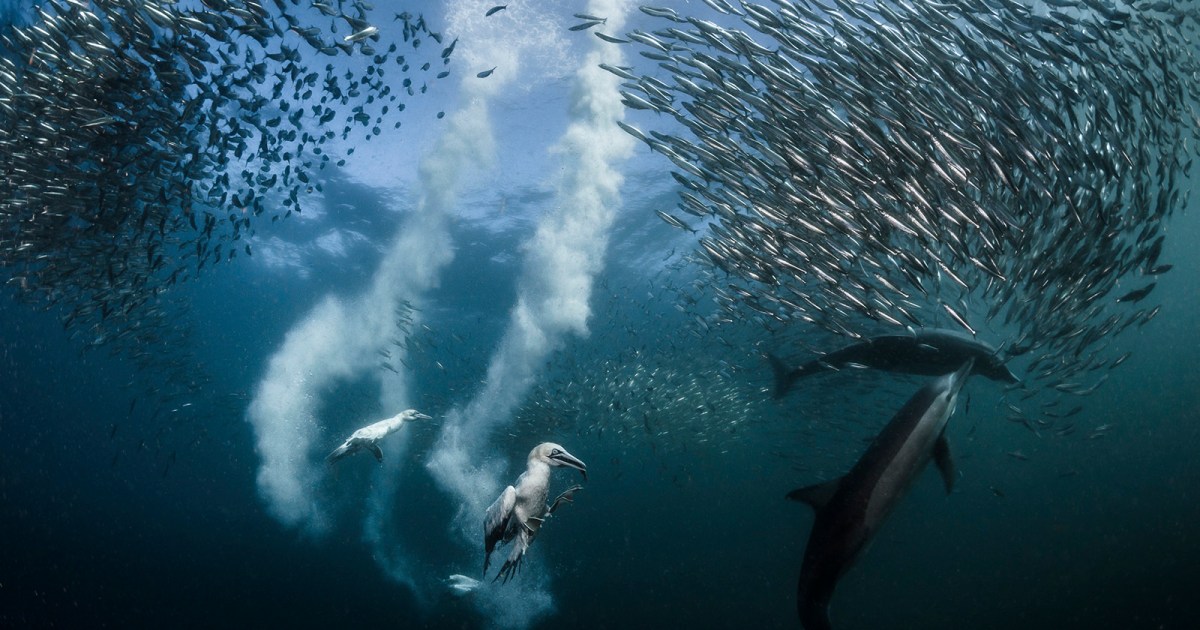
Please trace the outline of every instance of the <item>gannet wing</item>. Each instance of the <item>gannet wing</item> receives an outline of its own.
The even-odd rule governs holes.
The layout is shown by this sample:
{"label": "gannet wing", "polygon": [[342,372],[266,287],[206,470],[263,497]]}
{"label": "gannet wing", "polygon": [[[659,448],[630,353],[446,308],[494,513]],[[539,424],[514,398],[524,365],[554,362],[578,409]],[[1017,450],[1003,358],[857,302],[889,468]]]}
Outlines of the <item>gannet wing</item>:
{"label": "gannet wing", "polygon": [[354,437],[357,437],[372,440],[377,440],[387,435],[387,426],[388,420],[376,422],[361,428],[355,431]]}
{"label": "gannet wing", "polygon": [[484,521],[485,560],[483,573],[486,574],[490,559],[490,555],[498,543],[503,540],[509,528],[516,502],[516,489],[510,484],[486,511]]}
{"label": "gannet wing", "polygon": [[374,456],[378,462],[382,463],[383,454],[380,448],[377,444],[372,443],[365,446],[367,447]]}

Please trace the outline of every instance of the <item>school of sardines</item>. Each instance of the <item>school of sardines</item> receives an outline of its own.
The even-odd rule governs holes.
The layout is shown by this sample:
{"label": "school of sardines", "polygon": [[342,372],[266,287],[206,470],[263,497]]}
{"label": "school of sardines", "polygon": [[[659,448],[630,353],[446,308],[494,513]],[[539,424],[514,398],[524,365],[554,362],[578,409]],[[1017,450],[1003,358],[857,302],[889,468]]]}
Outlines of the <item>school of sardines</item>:
{"label": "school of sardines", "polygon": [[719,300],[730,308],[785,323],[804,323],[853,341],[891,330],[949,327],[1000,340],[1003,359],[1026,356],[1024,387],[1059,394],[1089,394],[1104,377],[1090,375],[1126,360],[1109,344],[1125,328],[1151,320],[1159,310],[1144,301],[1171,265],[1161,260],[1166,219],[1185,206],[1197,137],[1197,3],[1115,3],[1104,0],[1051,0],[1035,4],[1003,0],[959,0],[954,2],[829,0],[760,4],[705,0],[708,7],[737,21],[736,28],[663,8],[641,7],[664,26],[606,39],[638,47],[654,68],[603,66],[623,79],[624,104],[636,115],[624,129],[673,162],[680,191],[679,213],[658,212],[672,226],[704,232],[698,246],[719,277]]}
{"label": "school of sardines", "polygon": [[377,137],[405,106],[403,99],[427,91],[430,82],[444,77],[453,48],[418,15],[395,14],[410,60],[393,43],[377,51],[381,30],[369,21],[370,6],[362,1],[258,0],[45,0],[32,9],[27,23],[0,30],[0,265],[14,294],[34,304],[60,308],[63,324],[90,345],[122,344],[136,352],[171,334],[177,321],[165,289],[219,263],[254,254],[246,239],[261,221],[274,221],[304,209],[322,190],[318,171],[343,159],[335,145]]}
{"label": "school of sardines", "polygon": [[[1007,0],[739,3],[705,0],[722,24],[666,8],[640,7],[664,28],[595,36],[614,44],[638,46],[647,64],[603,67],[624,79],[624,102],[636,116],[621,127],[670,160],[680,189],[679,213],[658,212],[672,226],[697,231],[710,289],[728,312],[721,321],[751,319],[857,340],[901,329],[957,328],[997,341],[1003,360],[1022,357],[1023,397],[1042,391],[1085,395],[1128,357],[1113,341],[1120,332],[1153,319],[1159,309],[1147,300],[1170,264],[1162,260],[1165,221],[1186,204],[1197,133],[1197,2],[1066,0],[1024,3]],[[454,47],[419,16],[395,14],[409,58],[383,39],[362,0],[45,1],[33,8],[27,23],[0,31],[0,264],[10,291],[32,303],[58,308],[64,325],[91,347],[115,344],[172,381],[201,383],[188,359],[152,348],[184,348],[183,309],[166,289],[220,262],[254,254],[247,240],[260,220],[285,218],[321,192],[321,168],[342,162],[338,153],[352,134],[370,142],[432,81],[443,78]],[[576,14],[586,20],[571,31],[604,27],[604,18]]]}

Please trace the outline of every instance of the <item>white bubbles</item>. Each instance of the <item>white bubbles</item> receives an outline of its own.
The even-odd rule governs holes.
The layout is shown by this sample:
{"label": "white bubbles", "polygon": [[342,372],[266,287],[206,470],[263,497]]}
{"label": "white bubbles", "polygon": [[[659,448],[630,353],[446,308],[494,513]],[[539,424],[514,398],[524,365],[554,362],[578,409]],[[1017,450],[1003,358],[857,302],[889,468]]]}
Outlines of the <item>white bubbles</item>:
{"label": "white bubbles", "polygon": [[[598,62],[621,63],[620,47],[597,45],[584,60],[572,60],[552,3],[542,7],[522,3],[485,20],[486,2],[456,2],[448,8],[448,35],[460,37],[452,63],[463,65],[462,107],[446,115],[443,134],[418,166],[420,199],[386,252],[366,291],[354,297],[326,296],[287,334],[258,386],[247,416],[255,430],[260,458],[259,489],[272,514],[285,524],[317,533],[328,531],[333,515],[316,492],[325,477],[324,452],[368,418],[337,418],[320,416],[323,398],[337,384],[372,377],[378,383],[380,414],[422,405],[412,400],[407,375],[378,369],[376,353],[389,342],[395,307],[408,300],[419,304],[455,256],[448,224],[466,173],[495,163],[497,150],[488,110],[490,97],[540,79],[566,76],[576,66],[569,125],[555,149],[562,165],[554,202],[522,249],[522,273],[506,332],[490,362],[483,389],[468,403],[446,414],[439,440],[426,465],[440,486],[462,506],[451,519],[453,532],[469,549],[482,551],[479,538],[479,516],[509,478],[507,457],[487,451],[492,433],[510,420],[549,354],[562,347],[571,335],[586,335],[594,275],[601,270],[623,178],[616,166],[631,153],[633,140],[614,124],[622,115],[617,78],[597,68]],[[385,446],[384,466],[375,474],[361,531],[379,565],[395,580],[419,591],[406,541],[396,540],[394,523],[404,515],[402,468],[410,440],[403,430]],[[493,627],[524,628],[555,609],[548,587],[552,571],[532,556],[522,576],[507,585],[474,589],[470,599]],[[610,2],[588,8],[609,15],[615,28],[629,4]],[[495,74],[478,80],[475,72],[496,66]]]}
{"label": "white bubbles", "polygon": [[[618,206],[622,177],[616,165],[631,154],[634,141],[614,124],[623,114],[616,77],[595,67],[601,62],[620,63],[621,53],[609,45],[590,52],[576,74],[570,110],[571,122],[555,150],[561,155],[562,173],[556,185],[556,200],[523,248],[524,262],[518,285],[518,299],[510,314],[509,325],[489,365],[484,387],[464,409],[447,417],[439,443],[427,466],[439,483],[463,502],[464,508],[456,522],[463,540],[478,545],[478,519],[501,486],[494,459],[486,448],[495,429],[511,421],[516,406],[534,383],[538,370],[549,354],[563,346],[569,334],[586,335],[594,275],[602,269],[610,229]],[[492,596],[492,589],[479,594],[475,601],[491,622],[502,627],[525,627],[554,608],[545,572],[528,569],[523,573],[537,575],[537,581],[518,579],[503,595]],[[613,14],[627,6],[621,3],[604,8]]]}
{"label": "white bubbles", "polygon": [[288,333],[282,345],[271,358],[266,374],[258,386],[248,411],[248,419],[254,427],[261,464],[257,478],[259,489],[274,516],[287,525],[300,527],[319,534],[327,528],[325,509],[318,503],[313,491],[323,474],[313,457],[314,442],[320,433],[315,409],[317,401],[314,395],[338,379],[349,377],[362,368],[362,349],[347,338],[345,331],[350,328],[346,312],[340,300],[330,297],[319,303],[308,316]]}

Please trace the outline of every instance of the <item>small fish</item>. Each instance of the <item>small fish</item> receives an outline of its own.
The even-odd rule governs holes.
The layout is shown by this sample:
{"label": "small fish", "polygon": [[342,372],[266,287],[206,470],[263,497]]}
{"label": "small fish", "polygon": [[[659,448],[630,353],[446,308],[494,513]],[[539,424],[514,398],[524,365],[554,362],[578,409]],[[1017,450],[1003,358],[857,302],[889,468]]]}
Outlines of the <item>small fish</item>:
{"label": "small fish", "polygon": [[378,34],[379,30],[376,26],[368,26],[367,27],[344,37],[344,41],[348,43],[353,43],[361,41]]}
{"label": "small fish", "polygon": [[659,210],[655,210],[656,214],[665,222],[674,227],[688,231],[694,234],[698,231],[683,223],[679,218]]}
{"label": "small fish", "polygon": [[974,336],[977,332],[971,327],[963,317],[948,305],[944,303],[942,305],[945,311],[950,315],[953,320]]}
{"label": "small fish", "polygon": [[606,42],[617,44],[626,44],[631,42],[630,40],[613,37],[605,34],[601,32],[594,32],[594,35]]}
{"label": "small fish", "polygon": [[1156,283],[1152,281],[1149,285],[1132,291],[1116,299],[1116,302],[1121,303],[1123,302],[1136,303],[1148,296],[1155,287]]}
{"label": "small fish", "polygon": [[117,119],[110,116],[104,116],[89,121],[82,124],[81,127],[86,128],[101,126],[117,122]]}
{"label": "small fish", "polygon": [[496,67],[492,67],[494,68],[477,73],[477,78],[486,78],[492,75]]}
{"label": "small fish", "polygon": [[489,17],[505,9],[506,9],[507,5],[497,5],[492,7],[485,12],[485,17]]}
{"label": "small fish", "polygon": [[602,23],[601,21],[589,21],[591,22],[586,22],[569,27],[568,30],[574,32],[585,30],[598,25]]}

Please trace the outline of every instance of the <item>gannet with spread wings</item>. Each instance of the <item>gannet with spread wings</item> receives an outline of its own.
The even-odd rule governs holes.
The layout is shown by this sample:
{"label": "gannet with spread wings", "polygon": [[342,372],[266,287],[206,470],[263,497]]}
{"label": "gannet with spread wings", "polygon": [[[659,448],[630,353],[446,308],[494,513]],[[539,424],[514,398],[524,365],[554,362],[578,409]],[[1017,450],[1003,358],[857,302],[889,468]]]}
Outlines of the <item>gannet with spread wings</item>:
{"label": "gannet with spread wings", "polygon": [[576,484],[558,496],[552,504],[547,504],[551,467],[567,466],[579,470],[586,481],[586,465],[557,444],[548,442],[537,445],[530,453],[527,459],[527,468],[518,478],[515,486],[509,485],[487,510],[484,520],[485,557],[484,572],[486,576],[491,554],[499,542],[512,543],[511,551],[495,579],[506,581],[513,576],[546,517],[553,513],[561,502],[572,502],[574,493],[583,487]]}

